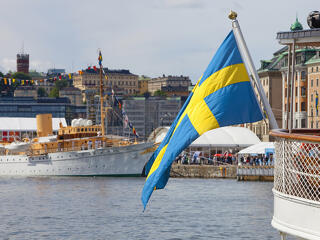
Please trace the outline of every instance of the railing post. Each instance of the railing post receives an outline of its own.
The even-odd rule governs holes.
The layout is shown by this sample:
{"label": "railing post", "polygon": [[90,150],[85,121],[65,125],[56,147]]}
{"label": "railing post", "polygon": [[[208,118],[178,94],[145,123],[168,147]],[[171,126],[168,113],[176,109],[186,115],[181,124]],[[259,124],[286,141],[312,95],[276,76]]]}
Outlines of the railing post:
{"label": "railing post", "polygon": [[282,140],[282,157],[281,161],[282,165],[282,184],[284,194],[286,192],[285,189],[285,170],[284,166],[285,152],[285,140]]}

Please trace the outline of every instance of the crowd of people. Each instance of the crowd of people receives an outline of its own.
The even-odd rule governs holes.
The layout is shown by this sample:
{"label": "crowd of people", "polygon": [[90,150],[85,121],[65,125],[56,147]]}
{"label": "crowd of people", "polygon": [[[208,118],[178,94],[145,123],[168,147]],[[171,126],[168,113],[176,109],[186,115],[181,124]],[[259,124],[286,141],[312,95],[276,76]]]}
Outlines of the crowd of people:
{"label": "crowd of people", "polygon": [[217,165],[237,165],[237,164],[241,165],[260,166],[273,165],[274,161],[272,154],[265,154],[253,156],[248,155],[244,156],[236,154],[233,154],[226,152],[223,154],[216,154],[212,155],[204,154],[199,151],[194,152],[183,152],[176,158],[175,162],[181,164],[185,164],[190,165],[194,164]]}
{"label": "crowd of people", "polygon": [[254,166],[260,166],[273,165],[274,163],[273,154],[262,154],[264,155],[256,156],[252,156],[240,157],[240,161],[241,165],[245,165],[243,164]]}

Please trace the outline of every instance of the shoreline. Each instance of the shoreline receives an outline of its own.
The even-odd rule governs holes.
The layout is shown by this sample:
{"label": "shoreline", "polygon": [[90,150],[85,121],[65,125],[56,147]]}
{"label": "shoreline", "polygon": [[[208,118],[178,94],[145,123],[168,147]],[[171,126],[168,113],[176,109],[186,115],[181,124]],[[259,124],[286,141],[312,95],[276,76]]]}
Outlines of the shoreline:
{"label": "shoreline", "polygon": [[252,166],[222,165],[218,166],[212,165],[191,165],[177,164],[173,164],[170,173],[170,177],[177,178],[216,178],[235,179],[239,181],[273,181],[274,177],[273,176],[273,166]]}

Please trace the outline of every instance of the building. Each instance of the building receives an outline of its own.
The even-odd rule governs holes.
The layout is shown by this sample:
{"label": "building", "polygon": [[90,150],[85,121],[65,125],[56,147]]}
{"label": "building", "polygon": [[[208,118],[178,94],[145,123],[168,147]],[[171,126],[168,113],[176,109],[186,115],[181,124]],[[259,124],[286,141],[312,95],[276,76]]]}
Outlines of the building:
{"label": "building", "polygon": [[[258,73],[262,86],[278,124],[280,127],[282,124],[282,75],[280,69],[281,69],[282,59],[285,59],[286,48],[283,48],[273,54],[273,58],[269,60],[262,60],[260,68],[258,69]],[[269,134],[269,130],[270,128],[268,118],[258,122],[246,124],[244,125],[251,130],[258,136],[260,140],[265,141],[271,141]],[[259,102],[262,107],[262,102],[257,92],[256,85],[254,87]]]}
{"label": "building", "polygon": [[166,95],[164,96],[170,97],[179,96],[183,96],[187,97],[189,94],[189,87],[183,86],[163,86],[162,88],[161,86],[161,91]]}
{"label": "building", "polygon": [[17,54],[17,72],[22,72],[28,74],[29,72],[29,54],[19,53],[21,54]]}
{"label": "building", "polygon": [[37,98],[37,90],[35,86],[19,86],[15,89],[14,93],[14,97],[30,97]]}
{"label": "building", "polygon": [[[128,70],[120,69],[122,70],[112,70],[104,67],[105,74],[106,72],[107,80],[103,77],[104,87],[104,92],[111,92],[111,86],[117,95],[133,95],[139,93],[138,80],[138,75],[133,74]],[[92,69],[88,69],[81,72],[83,73],[73,75],[73,86],[80,89],[82,92],[84,102],[87,100],[86,90],[95,90],[99,93],[100,79],[99,68],[96,72]]]}
{"label": "building", "polygon": [[[317,121],[315,105],[316,94],[320,91],[319,85],[317,85],[317,79],[319,79],[319,73],[317,73],[317,65],[320,70],[319,59],[319,49],[310,47],[300,46],[295,47],[295,65],[293,97],[293,128],[298,128],[317,127]],[[262,60],[260,69],[257,71],[267,98],[274,114],[279,127],[286,129],[288,126],[287,118],[288,110],[290,111],[291,97],[288,102],[288,91],[291,90],[289,84],[289,89],[287,88],[290,77],[288,74],[288,45],[275,52],[271,60]],[[270,130],[268,119],[256,123],[248,124],[244,124],[248,127],[263,141],[271,141],[269,134],[269,128]],[[297,19],[295,23],[291,25],[291,31],[302,31],[302,26]],[[258,96],[261,106],[262,106],[260,98]],[[291,95],[289,91],[289,96]]]}
{"label": "building", "polygon": [[319,122],[319,109],[320,111],[319,103],[320,85],[319,81],[320,77],[320,53],[318,50],[315,55],[310,59],[306,62],[308,77],[308,111],[308,115],[307,113],[308,119],[308,128],[318,128],[320,127]]}
{"label": "building", "polygon": [[143,94],[147,92],[148,92],[148,83],[151,78],[147,77],[143,75],[139,77],[138,82],[139,94]]}
{"label": "building", "polygon": [[[310,101],[312,92],[308,91],[308,64],[309,60],[315,56],[319,50],[312,48],[301,47],[297,47],[295,52],[296,56],[295,67],[294,80],[293,109],[293,128],[308,128],[308,121],[309,117],[308,112],[308,96],[310,93]],[[286,56],[286,60],[283,60],[283,67],[281,70],[282,73],[283,91],[282,95],[283,99],[283,104],[282,108],[283,112],[283,121],[282,128],[287,128],[287,110],[290,106],[291,102],[290,98],[288,105],[287,92],[288,79],[290,79],[288,76],[288,61]],[[310,79],[310,85],[311,83],[311,77]],[[311,113],[311,107],[310,109],[310,115]]]}
{"label": "building", "polygon": [[69,98],[70,101],[72,105],[78,105],[76,106],[83,105],[81,90],[77,89],[79,88],[71,87],[65,87],[59,91],[59,97],[63,98],[65,97]]}
{"label": "building", "polygon": [[[121,110],[118,106],[114,106],[114,102],[108,93],[104,93],[104,100],[103,102],[105,111],[105,132],[108,136],[110,134],[119,135],[123,135],[123,122]],[[86,115],[84,118],[91,120],[95,124],[101,124],[100,97],[95,90],[89,91],[91,90],[85,90],[88,97],[85,105],[86,109]],[[121,97],[117,97],[120,101],[121,101]]]}
{"label": "building", "polygon": [[37,89],[38,90],[39,88],[43,88],[46,92],[49,96],[49,94],[54,87],[55,87],[55,83],[47,80],[48,79],[42,79],[35,81],[34,87],[35,86]]}
{"label": "building", "polygon": [[36,99],[32,97],[2,97],[0,100],[0,117],[5,117],[34,118],[38,114],[51,113],[53,118],[65,118],[68,124],[70,125],[72,119],[85,116],[86,110],[85,106],[77,106],[71,105],[69,98],[40,98]]}
{"label": "building", "polygon": [[60,75],[65,73],[65,69],[59,69],[51,68],[53,69],[48,69],[47,75],[50,76],[55,76]]}
{"label": "building", "polygon": [[178,87],[186,88],[187,93],[188,92],[188,88],[191,84],[191,79],[190,81],[189,77],[183,76],[170,76],[172,75],[167,76],[163,75],[162,77],[154,78],[148,81],[148,90],[152,95],[157,91],[162,91],[169,87],[175,88]]}
{"label": "building", "polygon": [[[128,116],[130,123],[131,121],[140,137],[147,138],[153,130],[160,126],[170,126],[176,117],[182,105],[181,97],[151,97],[147,98],[143,97],[131,97],[133,98],[123,99],[123,109]],[[124,129],[124,134],[127,136],[133,133],[131,131],[128,127]]]}

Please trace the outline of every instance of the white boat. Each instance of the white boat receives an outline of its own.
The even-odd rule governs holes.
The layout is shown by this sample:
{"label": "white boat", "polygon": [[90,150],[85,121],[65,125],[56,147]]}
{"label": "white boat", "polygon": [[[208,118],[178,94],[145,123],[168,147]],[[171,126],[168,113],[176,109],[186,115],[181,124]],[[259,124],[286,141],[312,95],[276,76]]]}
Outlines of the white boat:
{"label": "white boat", "polygon": [[[0,148],[0,176],[140,176],[147,161],[154,152],[153,143],[149,142],[143,142],[131,141],[120,136],[111,136],[105,134],[104,118],[106,113],[103,102],[104,98],[100,98],[101,104],[100,108],[101,114],[101,125],[92,125],[92,121],[83,119],[73,120],[71,126],[60,126],[57,137],[52,135],[52,118],[51,114],[41,114],[37,115],[37,137],[30,142],[14,142],[10,144],[6,144],[4,148]],[[100,64],[100,95],[103,96],[102,67]]]}
{"label": "white boat", "polygon": [[295,236],[297,239],[320,240],[320,136],[318,136],[319,130],[304,129],[293,129],[291,135],[285,130],[272,130],[272,136],[276,137],[276,159],[274,169],[274,186],[273,190],[274,198],[274,213],[272,221],[272,226],[280,232],[282,239],[287,235]]}
{"label": "white boat", "polygon": [[7,149],[11,151],[18,152],[24,151],[28,149],[31,143],[29,142],[13,142],[9,144],[4,146],[5,149]]}
{"label": "white boat", "polygon": [[149,142],[130,142],[123,137],[109,135],[101,136],[101,125],[94,125],[80,124],[74,127],[70,126],[65,127],[61,126],[56,137],[52,135],[52,119],[51,114],[42,114],[37,116],[38,137],[28,142],[14,142],[4,145],[0,150],[0,176],[141,176],[145,164],[150,157],[153,151],[153,143]]}
{"label": "white boat", "polygon": [[72,151],[64,151],[44,154],[32,155],[27,154],[17,155],[0,155],[0,176],[140,176],[145,164],[151,155],[152,143],[138,143],[125,146],[117,146],[95,149]]}

